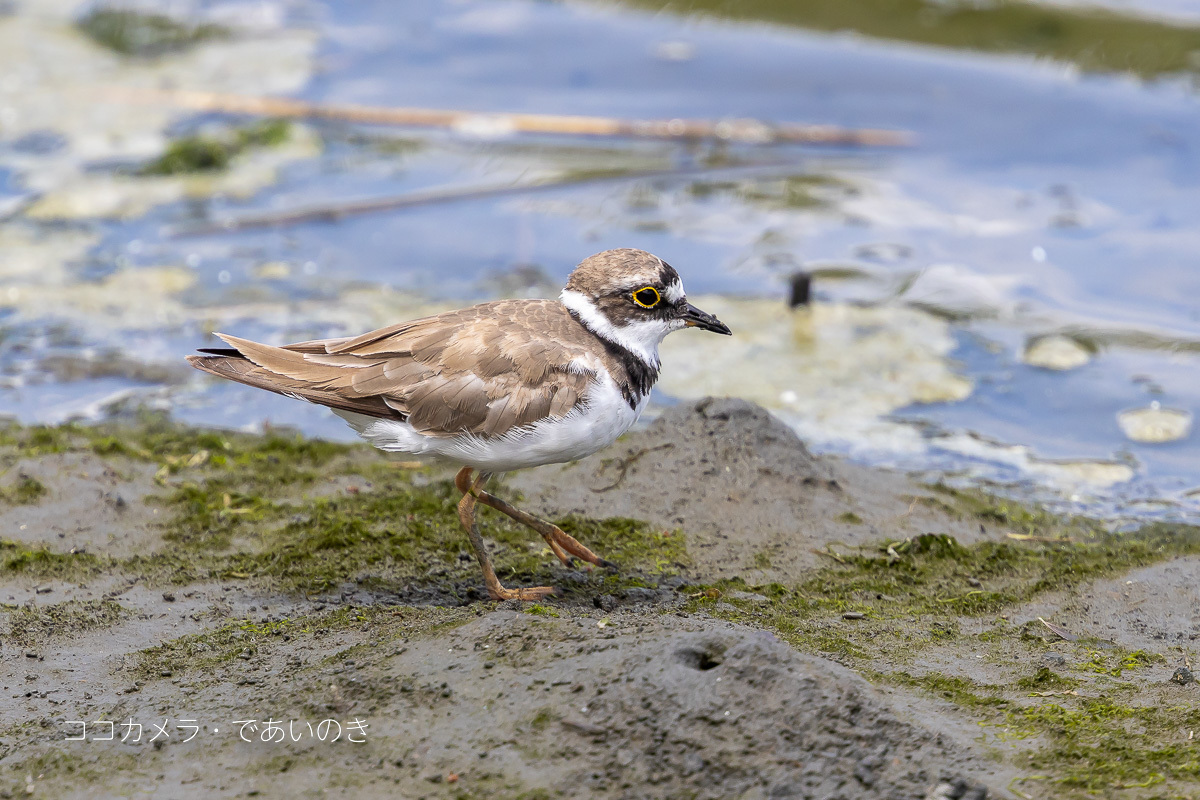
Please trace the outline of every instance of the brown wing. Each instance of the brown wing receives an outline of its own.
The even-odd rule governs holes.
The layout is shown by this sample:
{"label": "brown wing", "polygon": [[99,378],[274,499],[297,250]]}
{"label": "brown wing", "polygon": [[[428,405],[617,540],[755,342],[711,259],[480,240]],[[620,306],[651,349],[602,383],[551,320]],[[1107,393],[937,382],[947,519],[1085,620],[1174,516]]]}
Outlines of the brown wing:
{"label": "brown wing", "polygon": [[277,347],[219,334],[237,353],[188,357],[198,369],[246,384],[336,408],[377,417],[402,419],[428,435],[451,435],[468,432],[483,436],[496,436],[547,417],[563,417],[580,402],[596,373],[595,338],[555,300],[512,300],[495,302],[390,326],[357,337],[310,341]]}

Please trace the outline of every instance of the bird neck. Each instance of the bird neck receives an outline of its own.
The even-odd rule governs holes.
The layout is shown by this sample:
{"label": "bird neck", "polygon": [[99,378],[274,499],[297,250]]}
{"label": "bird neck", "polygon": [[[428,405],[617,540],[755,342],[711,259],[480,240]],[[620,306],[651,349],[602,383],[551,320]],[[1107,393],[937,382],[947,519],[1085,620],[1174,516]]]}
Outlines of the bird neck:
{"label": "bird neck", "polygon": [[658,348],[663,338],[670,332],[670,328],[657,321],[613,323],[589,297],[575,290],[564,289],[559,299],[575,319],[597,337],[628,352],[657,374],[660,367]]}
{"label": "bird neck", "polygon": [[624,399],[636,411],[658,378],[660,364],[657,349],[666,331],[654,337],[648,337],[630,333],[631,325],[615,326],[585,295],[569,290],[563,290],[561,301],[573,318],[597,338],[614,364],[624,374],[614,375]]}

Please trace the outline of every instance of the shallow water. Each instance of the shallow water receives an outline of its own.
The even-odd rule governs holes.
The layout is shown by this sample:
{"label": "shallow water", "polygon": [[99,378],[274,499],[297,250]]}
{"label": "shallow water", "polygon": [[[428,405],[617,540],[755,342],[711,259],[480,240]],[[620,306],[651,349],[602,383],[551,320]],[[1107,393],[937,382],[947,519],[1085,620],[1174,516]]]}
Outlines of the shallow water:
{"label": "shallow water", "polygon": [[[855,150],[529,137],[488,140],[465,134],[324,124],[298,127],[289,145],[238,159],[226,177],[190,179],[113,178],[162,150],[163,136],[227,122],[223,117],[145,110],[110,123],[117,135],[98,145],[78,119],[43,108],[36,127],[19,119],[0,129],[0,406],[25,421],[101,415],[115,403],[156,402],[189,421],[238,427],[286,423],[318,435],[346,437],[342,424],[320,409],[193,376],[179,360],[214,329],[278,341],[355,332],[436,308],[506,294],[552,294],[579,258],[607,247],[634,246],[655,251],[681,270],[692,296],[710,295],[756,329],[727,341],[687,331],[669,339],[660,405],[702,390],[752,395],[784,416],[816,447],[968,482],[1000,481],[1071,507],[1117,517],[1200,517],[1200,467],[1194,433],[1169,444],[1138,444],[1124,435],[1116,415],[1136,407],[1200,408],[1200,112],[1195,85],[1200,39],[1195,7],[1180,0],[1111,3],[1102,15],[1074,6],[1018,6],[1014,17],[931,15],[927,3],[892,4],[913,18],[886,27],[823,3],[479,2],[260,3],[236,43],[205,43],[187,54],[133,64],[69,38],[73,3],[49,3],[40,30],[64,37],[57,58],[94,62],[102,83],[146,86],[171,69],[198,88],[291,95],[326,102],[652,118],[751,118],[911,130],[912,148]],[[557,189],[432,203],[325,222],[185,236],[189,225],[250,213],[447,187],[482,188],[604,176]],[[1022,355],[1038,336],[1063,333],[1087,362],[1062,371],[1028,365]],[[224,47],[283,53],[271,76],[240,61],[205,72],[206,56]],[[814,272],[816,307],[797,316],[780,311],[790,273]],[[200,3],[185,11],[230,20],[232,3]],[[1096,31],[1121,31],[1101,49],[1078,45]],[[33,102],[17,83],[7,101],[20,112]],[[27,24],[31,12],[21,5],[0,27]],[[66,76],[53,86],[67,96],[87,89]],[[1046,22],[1021,35],[1022,14]]]}

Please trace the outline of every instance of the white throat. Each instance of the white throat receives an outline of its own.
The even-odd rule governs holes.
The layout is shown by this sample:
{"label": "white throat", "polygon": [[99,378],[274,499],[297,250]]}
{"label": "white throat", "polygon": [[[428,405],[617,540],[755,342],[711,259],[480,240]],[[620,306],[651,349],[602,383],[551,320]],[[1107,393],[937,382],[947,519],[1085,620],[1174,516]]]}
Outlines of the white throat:
{"label": "white throat", "polygon": [[576,291],[563,289],[559,301],[578,316],[582,323],[595,334],[632,352],[648,365],[657,370],[660,366],[658,347],[667,334],[679,327],[669,322],[654,320],[629,323],[619,327],[614,325],[602,314],[588,297]]}

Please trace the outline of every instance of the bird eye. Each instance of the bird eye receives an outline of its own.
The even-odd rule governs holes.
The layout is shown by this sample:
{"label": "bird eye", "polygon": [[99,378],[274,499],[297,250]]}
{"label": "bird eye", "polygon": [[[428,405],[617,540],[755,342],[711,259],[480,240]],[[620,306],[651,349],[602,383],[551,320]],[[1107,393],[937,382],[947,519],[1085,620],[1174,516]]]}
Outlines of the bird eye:
{"label": "bird eye", "polygon": [[631,295],[636,304],[643,308],[652,308],[660,302],[661,298],[659,292],[653,287],[648,286],[638,290]]}

